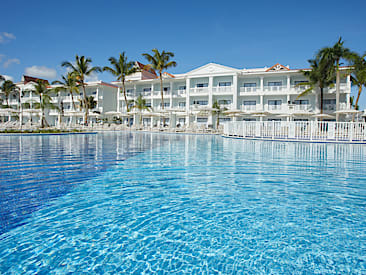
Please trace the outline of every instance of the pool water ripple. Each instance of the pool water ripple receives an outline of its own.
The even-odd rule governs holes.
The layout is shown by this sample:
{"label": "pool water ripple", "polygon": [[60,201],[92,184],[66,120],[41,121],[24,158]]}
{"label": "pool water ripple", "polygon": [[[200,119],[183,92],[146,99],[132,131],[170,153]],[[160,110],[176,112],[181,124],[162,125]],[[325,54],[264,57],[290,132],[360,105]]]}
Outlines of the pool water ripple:
{"label": "pool water ripple", "polygon": [[[254,141],[232,140],[208,136],[183,136],[150,134],[164,143],[154,142],[155,146],[120,162],[78,184],[29,216],[23,224],[4,233],[0,245],[0,271],[8,274],[29,273],[106,273],[137,274],[148,273],[169,274],[173,273],[220,274],[254,273],[271,274],[363,274],[366,270],[366,178],[361,171],[366,167],[365,148],[355,145],[283,143]],[[124,133],[113,137],[123,139]]]}

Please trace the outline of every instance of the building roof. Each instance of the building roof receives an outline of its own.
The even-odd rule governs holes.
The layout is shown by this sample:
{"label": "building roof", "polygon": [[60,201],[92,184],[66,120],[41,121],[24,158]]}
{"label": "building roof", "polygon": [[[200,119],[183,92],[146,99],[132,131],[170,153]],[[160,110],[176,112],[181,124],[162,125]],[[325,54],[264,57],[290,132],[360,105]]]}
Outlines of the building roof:
{"label": "building roof", "polygon": [[49,85],[49,84],[48,80],[43,79],[39,78],[37,78],[29,76],[23,75],[23,80],[25,85],[26,84],[30,82],[32,82],[36,83],[40,81],[45,83],[45,84]]}

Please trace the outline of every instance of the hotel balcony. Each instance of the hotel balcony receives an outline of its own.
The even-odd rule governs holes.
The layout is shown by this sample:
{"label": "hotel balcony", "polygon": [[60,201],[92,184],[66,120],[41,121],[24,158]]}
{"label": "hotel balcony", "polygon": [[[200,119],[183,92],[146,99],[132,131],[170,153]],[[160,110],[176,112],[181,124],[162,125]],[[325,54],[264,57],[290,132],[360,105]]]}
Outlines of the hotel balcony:
{"label": "hotel balcony", "polygon": [[311,111],[311,109],[312,109],[310,104],[297,104],[295,105],[289,106],[290,111],[291,110],[298,111]]}
{"label": "hotel balcony", "polygon": [[274,92],[287,90],[287,86],[264,86],[263,89],[266,92]]}
{"label": "hotel balcony", "polygon": [[265,105],[265,110],[268,111],[284,111],[286,110],[286,112],[288,108],[285,108],[285,105],[283,104],[279,104],[281,105]]}
{"label": "hotel balcony", "polygon": [[190,94],[193,95],[207,95],[209,91],[209,88],[207,87],[202,87],[198,88],[190,88]]}
{"label": "hotel balcony", "polygon": [[255,92],[259,91],[259,88],[257,87],[240,87],[240,93],[248,93]]}
{"label": "hotel balcony", "polygon": [[213,87],[213,93],[216,94],[232,93],[233,90],[232,86],[222,86],[220,87]]}
{"label": "hotel balcony", "polygon": [[241,105],[241,108],[240,109],[245,112],[256,111],[262,110],[263,109],[259,107],[262,107],[258,105],[258,108],[257,105]]}
{"label": "hotel balcony", "polygon": [[186,95],[186,90],[174,90],[173,92],[173,96],[176,97],[185,97]]}

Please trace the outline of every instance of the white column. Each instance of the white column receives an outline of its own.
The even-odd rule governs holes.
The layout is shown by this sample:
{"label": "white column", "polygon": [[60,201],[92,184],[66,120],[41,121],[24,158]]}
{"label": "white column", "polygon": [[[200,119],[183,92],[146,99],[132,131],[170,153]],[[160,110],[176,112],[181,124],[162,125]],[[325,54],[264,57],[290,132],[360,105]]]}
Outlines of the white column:
{"label": "white column", "polygon": [[347,103],[345,104],[347,104],[346,109],[350,109],[351,108],[350,104],[350,100],[351,86],[351,80],[350,75],[347,75],[346,81],[347,89],[346,99]]}
{"label": "white column", "polygon": [[260,110],[262,110],[263,112],[264,109],[263,96],[264,95],[260,95]]}
{"label": "white column", "polygon": [[238,77],[236,73],[233,77],[233,109],[238,109]]}
{"label": "white column", "polygon": [[170,108],[173,108],[173,83],[171,80],[170,85]]}
{"label": "white column", "polygon": [[189,113],[190,109],[190,80],[188,77],[186,80],[186,110],[187,114],[186,119],[186,123],[189,127],[190,123],[190,117]]}
{"label": "white column", "polygon": [[[211,76],[209,77],[208,90],[208,107],[211,108],[212,108],[213,102],[213,76]],[[213,120],[212,113],[209,113],[208,117],[208,121],[207,123],[208,125],[212,125],[213,124]]]}
{"label": "white column", "polygon": [[120,110],[120,88],[118,85],[117,94],[117,112],[121,111]]}
{"label": "white column", "polygon": [[264,78],[262,75],[260,78],[260,90],[263,91],[264,87]]}
{"label": "white column", "polygon": [[290,83],[291,85],[290,75],[287,75],[287,90],[290,91]]}

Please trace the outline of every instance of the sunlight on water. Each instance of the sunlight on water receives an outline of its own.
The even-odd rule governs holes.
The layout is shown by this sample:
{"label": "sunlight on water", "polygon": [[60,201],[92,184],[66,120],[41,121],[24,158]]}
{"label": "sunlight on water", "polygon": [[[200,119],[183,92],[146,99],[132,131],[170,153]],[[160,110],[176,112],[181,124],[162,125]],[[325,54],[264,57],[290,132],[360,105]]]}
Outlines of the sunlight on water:
{"label": "sunlight on water", "polygon": [[366,272],[366,175],[362,172],[366,167],[365,148],[361,145],[290,143],[235,140],[212,136],[135,133],[111,133],[107,134],[64,136],[0,137],[1,161],[1,210],[0,273],[63,273],[67,272],[86,273],[167,273],[182,272],[199,274],[206,273],[261,273],[268,274],[301,273],[350,273],[361,274]]}

